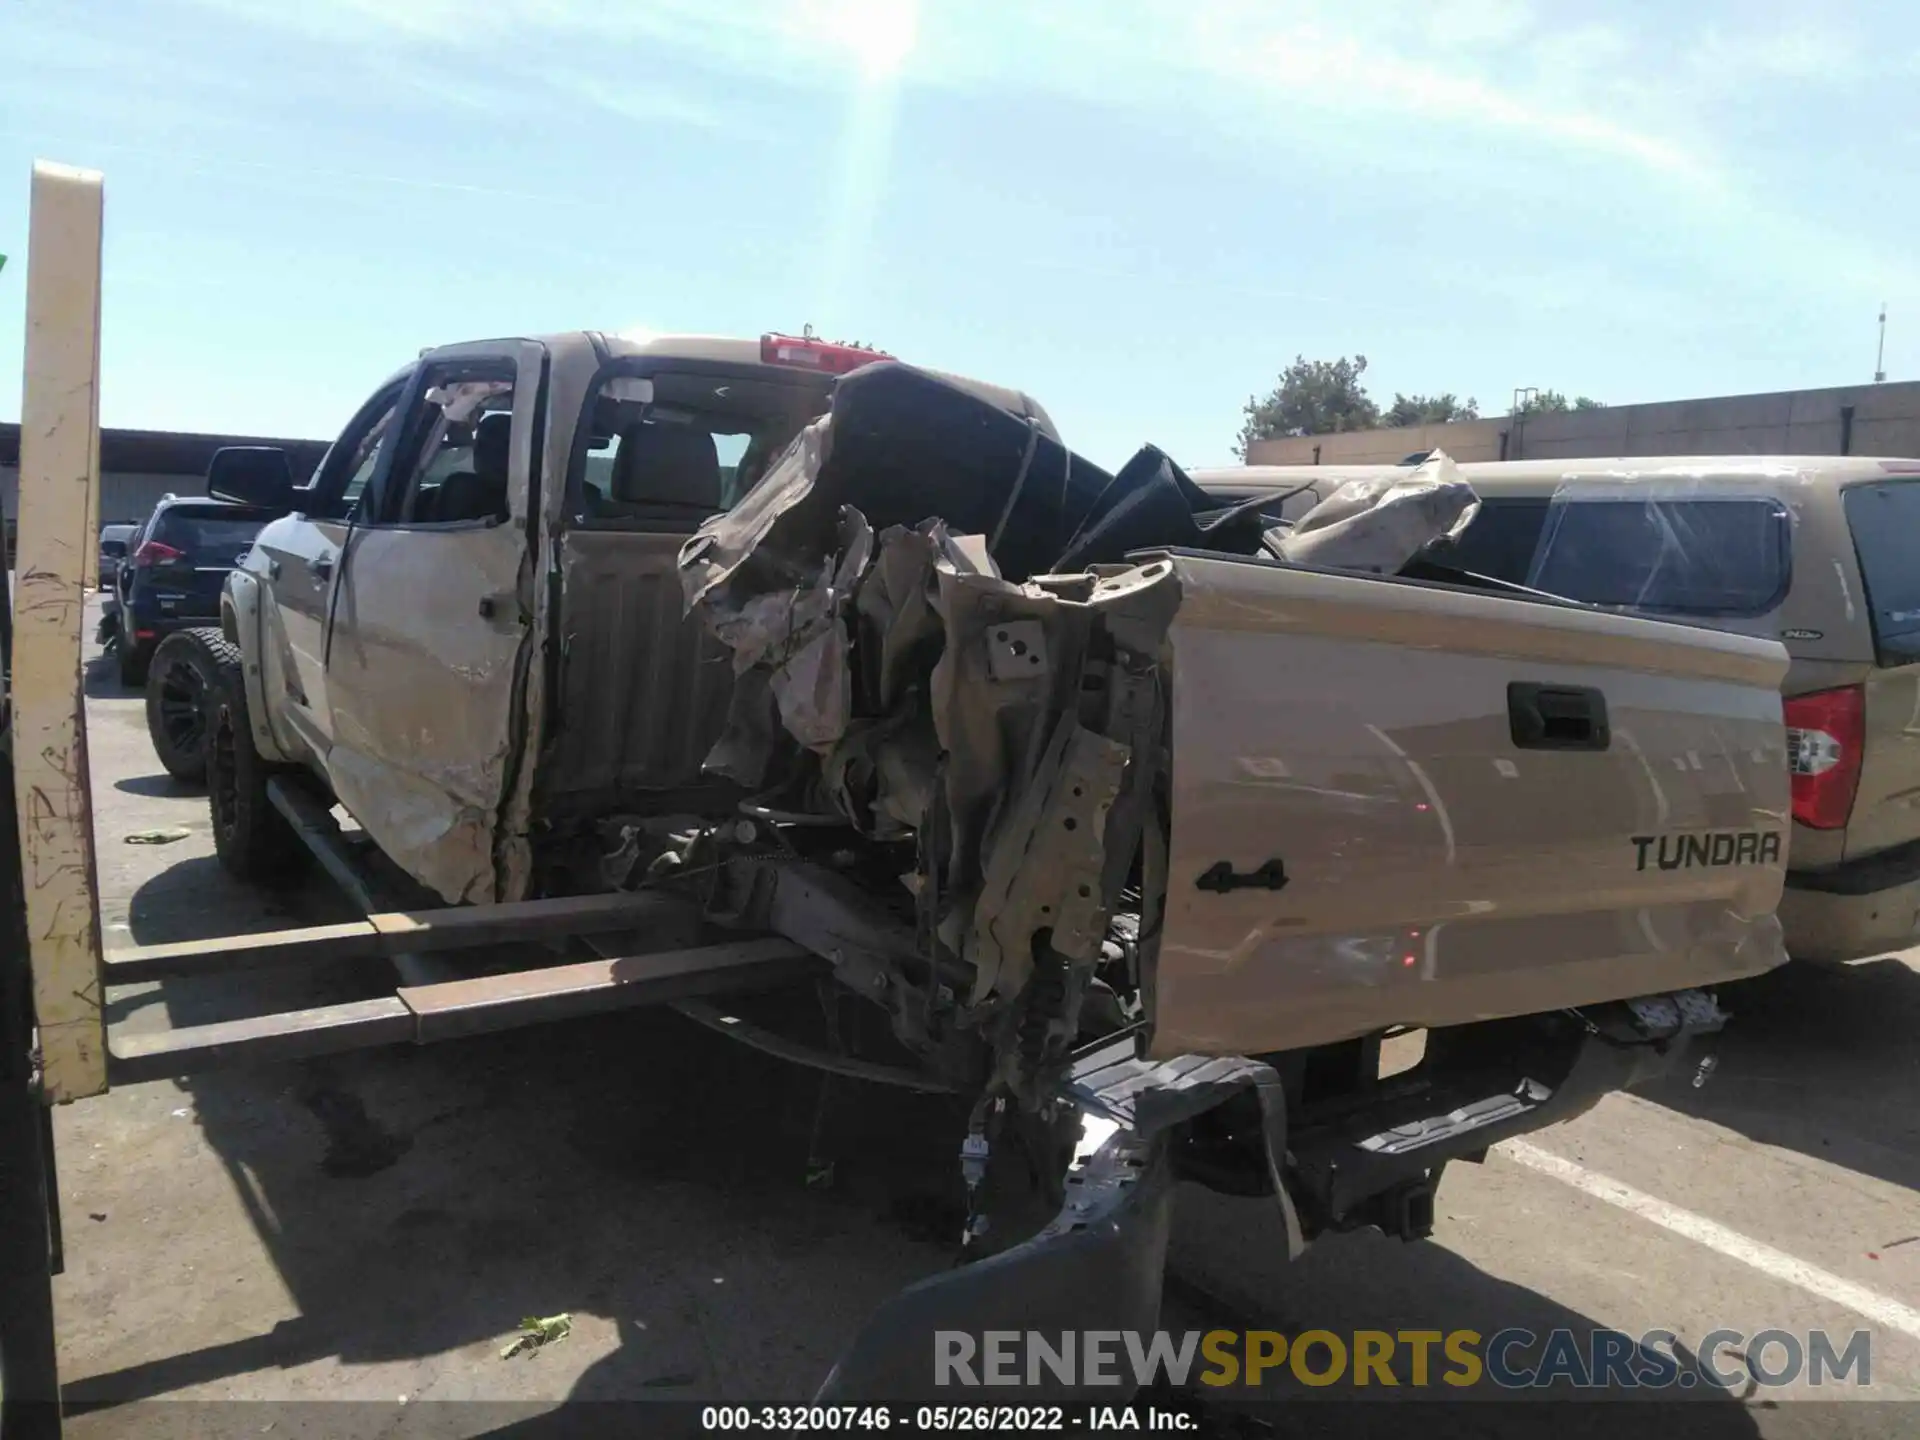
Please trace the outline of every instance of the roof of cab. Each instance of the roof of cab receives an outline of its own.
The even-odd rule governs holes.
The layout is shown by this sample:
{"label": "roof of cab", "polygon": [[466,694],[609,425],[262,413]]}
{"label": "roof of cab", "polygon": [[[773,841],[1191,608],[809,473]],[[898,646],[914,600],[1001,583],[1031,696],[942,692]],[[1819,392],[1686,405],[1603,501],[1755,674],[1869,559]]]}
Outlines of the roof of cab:
{"label": "roof of cab", "polygon": [[[601,353],[616,359],[651,357],[716,364],[788,374],[820,372],[764,364],[759,339],[689,334],[644,334],[570,331],[523,337],[544,346],[559,364],[578,367],[587,375],[597,368]],[[1041,431],[1056,441],[1062,440],[1049,414],[1039,402],[1025,392],[925,366],[915,366],[1017,416],[1035,421]],[[459,349],[508,337],[490,337],[422,348],[414,363],[442,350]],[[411,364],[394,373],[386,383],[393,384],[411,371]],[[902,358],[875,352],[875,362]]]}
{"label": "roof of cab", "polygon": [[[1660,481],[1687,480],[1757,480],[1791,487],[1833,487],[1896,475],[1920,475],[1920,460],[1886,457],[1807,455],[1693,455],[1689,456],[1576,457],[1514,461],[1456,462],[1464,478],[1479,485],[1522,488],[1545,487],[1573,477]],[[1406,477],[1416,468],[1404,465],[1336,465],[1218,467],[1189,472],[1194,482],[1213,494],[1250,496],[1322,480],[1339,483],[1351,480]]]}
{"label": "roof of cab", "polygon": [[[617,358],[654,357],[722,364],[744,368],[762,368],[761,339],[702,335],[637,335],[601,334],[596,336],[609,354]],[[1050,438],[1060,439],[1049,414],[1036,400],[1022,391],[923,366],[916,366],[1012,414],[1033,419]],[[549,347],[569,337],[540,337]],[[903,359],[875,352],[875,361]],[[767,370],[788,373],[788,367],[765,365]]]}

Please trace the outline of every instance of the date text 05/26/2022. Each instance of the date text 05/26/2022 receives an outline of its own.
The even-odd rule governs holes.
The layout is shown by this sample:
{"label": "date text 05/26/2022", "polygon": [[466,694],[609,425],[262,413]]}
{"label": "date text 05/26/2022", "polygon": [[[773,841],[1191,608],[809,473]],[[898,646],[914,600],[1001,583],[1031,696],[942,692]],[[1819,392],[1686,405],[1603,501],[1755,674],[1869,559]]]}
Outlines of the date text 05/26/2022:
{"label": "date text 05/26/2022", "polygon": [[1184,1411],[1139,1404],[1093,1405],[1033,1405],[981,1404],[877,1405],[704,1406],[701,1413],[701,1428],[708,1432],[815,1434],[885,1432],[897,1429],[908,1434],[945,1432],[983,1434],[1132,1432],[1182,1433],[1198,1431],[1200,1418]]}

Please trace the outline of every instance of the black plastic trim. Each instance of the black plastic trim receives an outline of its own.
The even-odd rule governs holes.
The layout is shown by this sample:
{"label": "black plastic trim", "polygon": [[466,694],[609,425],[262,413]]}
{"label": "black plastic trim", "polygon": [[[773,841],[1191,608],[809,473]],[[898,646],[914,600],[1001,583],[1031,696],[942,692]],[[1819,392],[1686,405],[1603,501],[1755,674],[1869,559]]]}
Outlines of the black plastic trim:
{"label": "black plastic trim", "polygon": [[1920,839],[1823,871],[1788,871],[1785,888],[1801,891],[1846,896],[1872,895],[1920,881]]}

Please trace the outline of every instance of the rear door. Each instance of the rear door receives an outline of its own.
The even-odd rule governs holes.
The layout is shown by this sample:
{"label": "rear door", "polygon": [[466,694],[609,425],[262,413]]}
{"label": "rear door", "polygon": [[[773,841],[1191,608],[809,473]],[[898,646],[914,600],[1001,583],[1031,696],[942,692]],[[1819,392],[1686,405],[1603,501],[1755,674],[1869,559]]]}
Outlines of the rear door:
{"label": "rear door", "polygon": [[1920,480],[1890,479],[1845,488],[1840,499],[1858,560],[1869,623],[1860,645],[1871,650],[1872,668],[1865,679],[1864,736],[1861,771],[1845,837],[1845,860],[1852,861],[1920,839]]}
{"label": "rear door", "polygon": [[332,733],[327,768],[337,796],[388,855],[450,902],[495,900],[524,881],[525,838],[502,820],[524,743],[523,697],[533,631],[529,533],[537,505],[534,421],[544,380],[546,349],[531,341],[506,341],[438,350],[423,360],[401,396],[398,414],[350,535],[343,534],[324,649]]}

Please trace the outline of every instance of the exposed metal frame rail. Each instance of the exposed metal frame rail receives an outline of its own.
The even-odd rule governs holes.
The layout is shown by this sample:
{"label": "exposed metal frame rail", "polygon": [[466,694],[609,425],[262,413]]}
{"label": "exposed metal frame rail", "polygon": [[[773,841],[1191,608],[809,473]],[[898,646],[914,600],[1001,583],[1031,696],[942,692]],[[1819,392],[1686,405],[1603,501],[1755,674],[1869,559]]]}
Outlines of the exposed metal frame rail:
{"label": "exposed metal frame rail", "polygon": [[[788,939],[760,935],[663,949],[641,943],[639,934],[693,937],[700,927],[697,915],[679,898],[661,893],[620,893],[405,911],[379,909],[383,886],[363,867],[323,801],[296,779],[270,781],[270,797],[329,876],[355,905],[371,911],[364,920],[202,941],[114,949],[102,958],[101,985],[381,957],[396,965],[403,982],[391,995],[145,1033],[106,1033],[107,1077],[114,1084],[136,1083],[240,1064],[274,1063],[385,1045],[430,1042],[560,1019],[778,985],[824,969],[824,961]],[[482,973],[445,963],[451,955],[500,946],[555,947],[588,940],[595,958]]]}
{"label": "exposed metal frame rail", "polygon": [[775,937],[568,964],[400,988],[391,996],[144,1034],[109,1037],[108,1074],[120,1085],[244,1063],[271,1063],[386,1045],[432,1042],[537,1023],[776,984],[802,977],[820,963],[792,942]]}
{"label": "exposed metal frame rail", "polygon": [[611,933],[681,914],[683,907],[667,896],[644,894],[576,897],[435,910],[374,913],[359,921],[236,936],[212,943],[201,941],[109,949],[104,959],[107,984],[124,984],[163,978],[250,971],[270,966],[319,964],[360,957],[392,958],[404,954],[455,950],[465,947]]}

